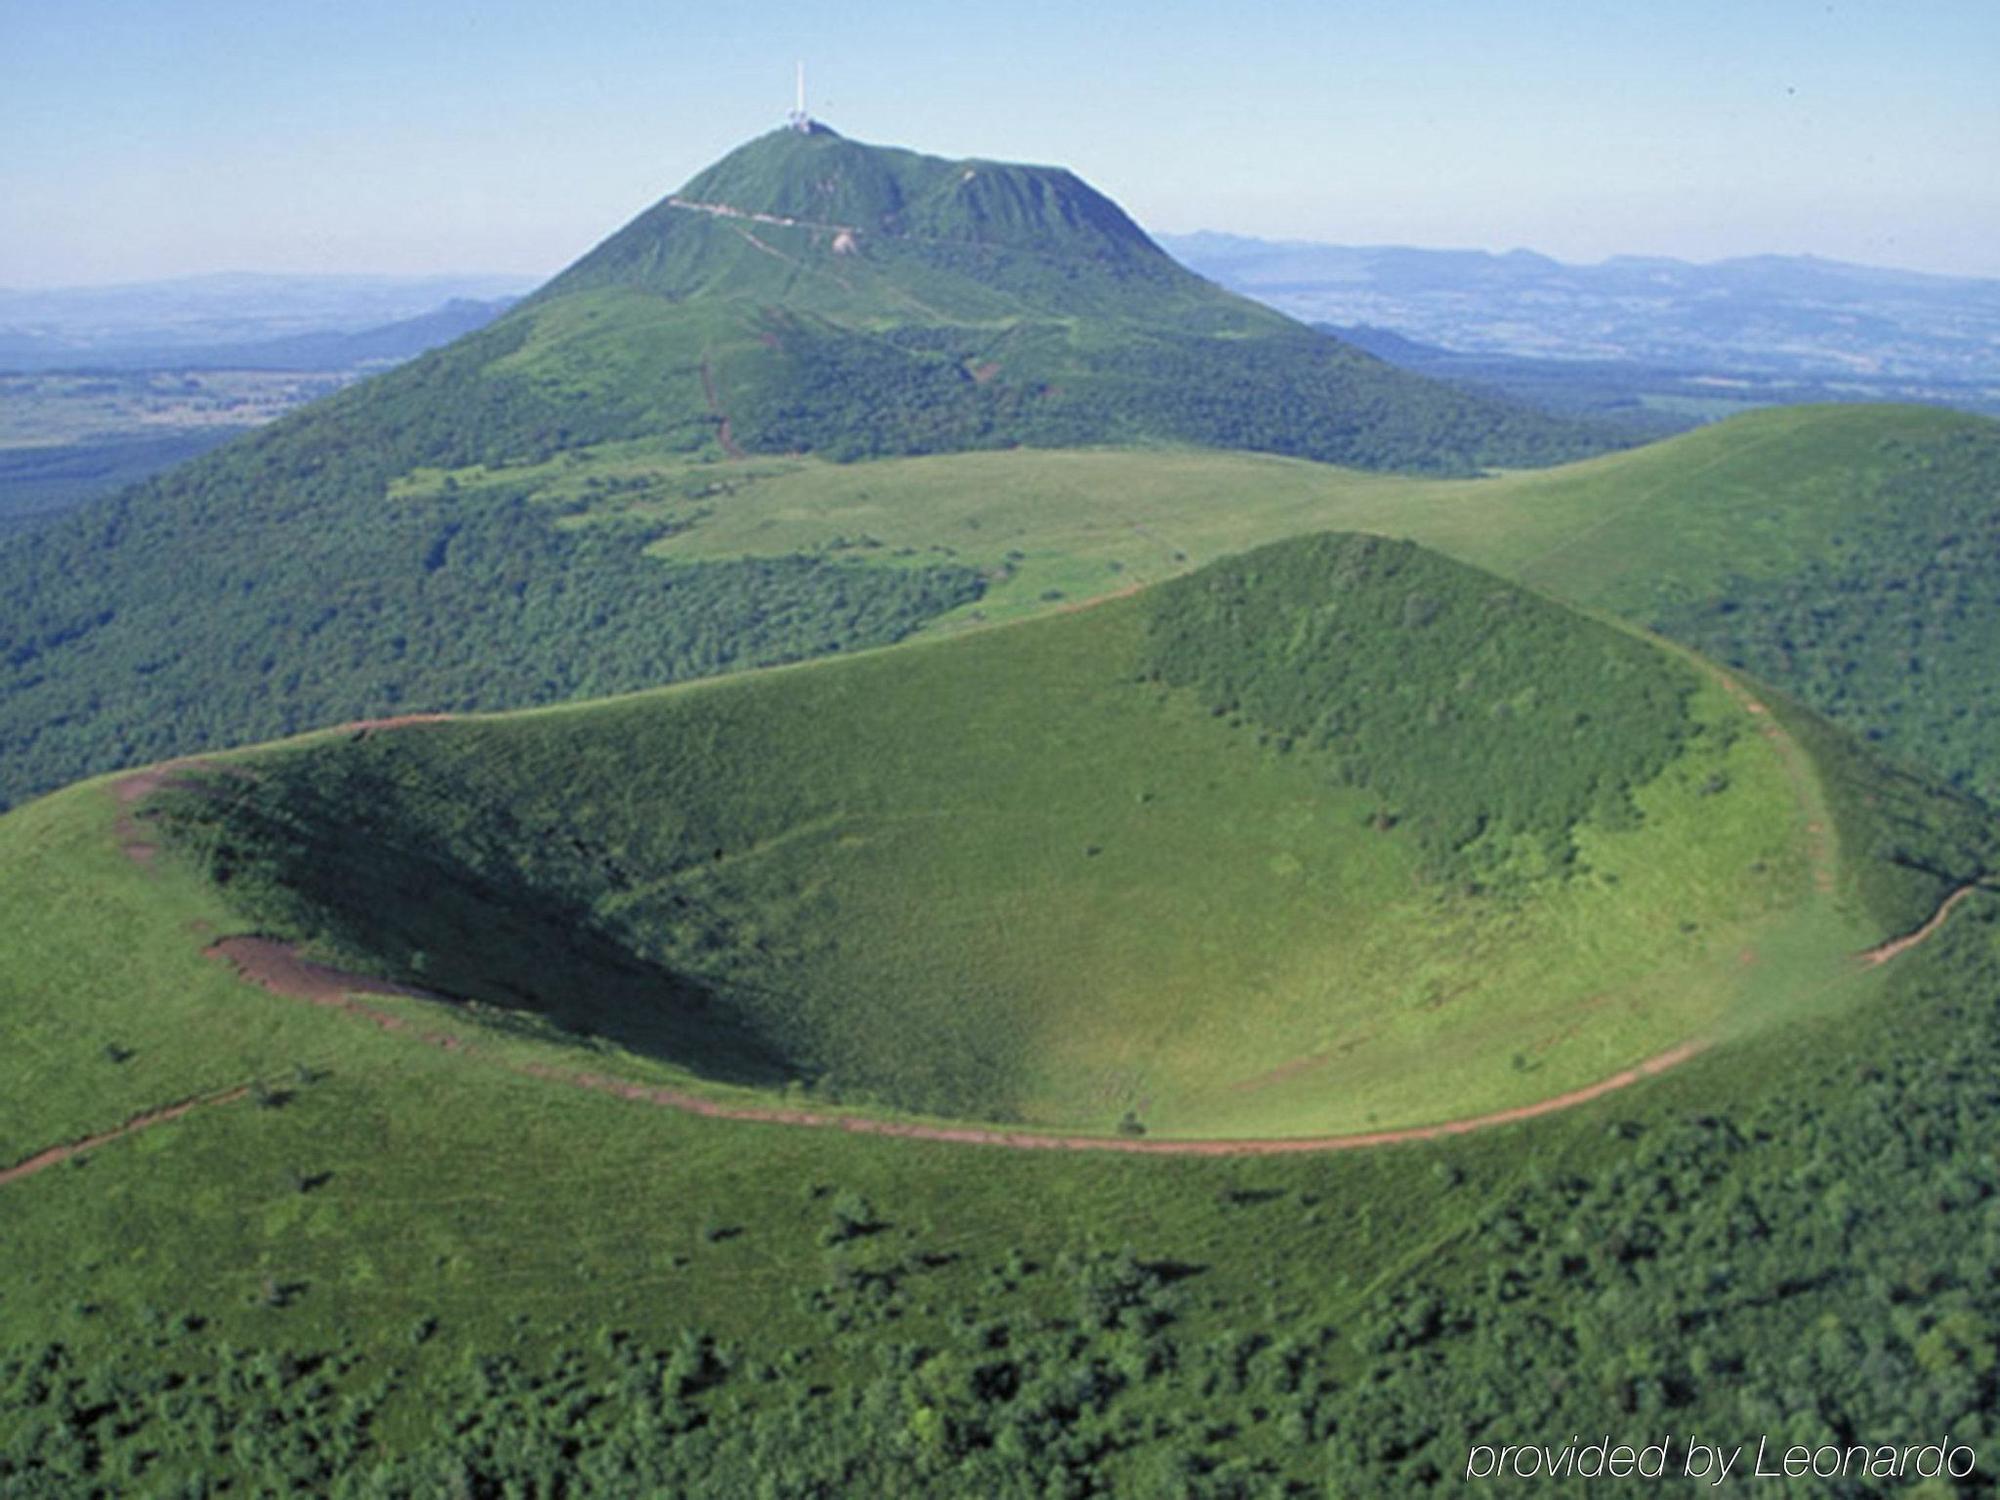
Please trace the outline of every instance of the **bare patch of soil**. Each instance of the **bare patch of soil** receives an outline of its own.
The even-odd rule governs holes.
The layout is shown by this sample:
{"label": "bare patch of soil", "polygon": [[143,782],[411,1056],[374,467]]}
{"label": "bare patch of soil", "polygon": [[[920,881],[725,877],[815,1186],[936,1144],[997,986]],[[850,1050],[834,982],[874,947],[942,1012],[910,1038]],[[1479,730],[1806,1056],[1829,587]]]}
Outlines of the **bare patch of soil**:
{"label": "bare patch of soil", "polygon": [[732,459],[745,459],[748,455],[735,440],[731,420],[721,407],[708,359],[704,357],[699,368],[700,379],[711,414],[718,419],[717,440],[727,456]]}
{"label": "bare patch of soil", "polygon": [[234,935],[205,948],[203,956],[230,964],[242,978],[272,993],[337,1010],[369,1022],[389,1033],[408,1033],[433,1046],[452,1052],[466,1050],[467,1043],[453,1034],[417,1031],[406,1018],[360,1003],[356,995],[379,995],[445,1001],[447,997],[306,960],[287,944],[264,937]]}
{"label": "bare patch of soil", "polygon": [[206,764],[197,758],[184,758],[159,764],[130,774],[113,783],[111,790],[120,810],[114,825],[114,835],[122,853],[136,864],[148,868],[154,865],[159,846],[141,835],[136,809],[145,798],[173,782],[175,777]]}

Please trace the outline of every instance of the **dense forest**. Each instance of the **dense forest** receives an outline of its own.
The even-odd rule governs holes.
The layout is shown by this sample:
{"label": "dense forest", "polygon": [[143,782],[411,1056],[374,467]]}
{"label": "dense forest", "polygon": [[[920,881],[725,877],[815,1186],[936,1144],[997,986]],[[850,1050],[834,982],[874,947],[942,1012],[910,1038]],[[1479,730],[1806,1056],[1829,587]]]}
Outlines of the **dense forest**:
{"label": "dense forest", "polygon": [[1362,468],[1467,476],[1487,466],[1534,467],[1581,457],[1627,441],[1613,431],[1436,383],[1411,381],[1369,356],[1306,330],[1276,330],[1254,340],[1218,340],[1145,325],[1082,338],[1068,324],[1024,321],[1001,332],[918,325],[869,333],[774,313],[764,320],[765,347],[737,364],[741,382],[731,408],[735,440],[752,452],[810,451],[845,460],[1011,446],[1054,447],[1166,441],[1275,453]]}
{"label": "dense forest", "polygon": [[1330,534],[1256,549],[1153,590],[1147,670],[1161,682],[1192,689],[1218,716],[1238,716],[1279,743],[1330,757],[1337,779],[1378,792],[1385,825],[1407,822],[1441,872],[1479,843],[1490,859],[1502,859],[1517,838],[1533,845],[1544,864],[1561,870],[1573,859],[1572,830],[1586,819],[1617,827],[1637,821],[1629,793],[1659,772],[1694,728],[1685,710],[1696,679],[1691,669],[1634,638],[1412,544],[1363,535]]}
{"label": "dense forest", "polygon": [[[347,393],[264,432],[0,547],[0,806],[103,769],[380,714],[536,705],[892,641],[983,591],[976,573],[951,566],[868,568],[797,557],[667,566],[642,554],[661,528],[642,524],[563,529],[558,513],[506,488],[387,500],[388,479],[408,466],[411,446],[431,447],[430,422],[451,426],[454,408],[423,407],[425,427],[363,439],[348,429]],[[466,463],[494,457],[470,408],[452,449]]]}
{"label": "dense forest", "polygon": [[1779,577],[1726,577],[1712,595],[1660,611],[1655,627],[1720,661],[1776,682],[1851,731],[1949,775],[1957,784],[1989,799],[2000,796],[2000,767],[1992,753],[2000,725],[2000,680],[1992,670],[1995,642],[1986,621],[2000,568],[2000,446],[1986,430],[1970,428],[1921,450],[1892,438],[1883,441],[1875,502],[1833,538],[1828,557],[1805,557]]}

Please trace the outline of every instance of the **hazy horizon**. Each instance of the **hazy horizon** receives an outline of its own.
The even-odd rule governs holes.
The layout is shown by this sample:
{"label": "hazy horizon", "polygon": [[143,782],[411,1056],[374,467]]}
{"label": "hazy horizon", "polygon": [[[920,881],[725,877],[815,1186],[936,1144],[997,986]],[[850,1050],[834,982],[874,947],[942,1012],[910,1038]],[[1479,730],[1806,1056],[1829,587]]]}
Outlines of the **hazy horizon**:
{"label": "hazy horizon", "polygon": [[[1960,280],[1997,281],[2000,274],[1941,272],[1881,262],[1862,262],[1804,252],[1753,252],[1710,259],[1655,255],[1640,251],[1618,252],[1587,260],[1550,255],[1534,246],[1512,245],[1503,247],[1377,242],[1368,243],[1255,235],[1229,228],[1207,225],[1185,230],[1169,230],[1141,224],[1141,228],[1151,237],[1181,240],[1203,235],[1260,242],[1271,246],[1369,251],[1408,251],[1443,254],[1482,254],[1498,258],[1522,253],[1540,256],[1572,269],[1592,269],[1622,260],[1643,261],[1658,260],[1705,268],[1761,258],[1801,259],[1884,272]],[[477,266],[401,271],[364,268],[341,268],[289,270],[227,265],[154,277],[123,278],[96,282],[44,283],[0,283],[0,294],[104,293],[122,289],[236,279],[415,282],[433,280],[444,283],[487,282],[532,288],[562,271],[570,261],[536,271],[500,271]],[[595,242],[579,247],[577,257],[587,252]]]}
{"label": "hazy horizon", "polygon": [[1373,13],[1285,0],[1248,12],[1116,3],[1082,15],[1034,0],[997,15],[938,15],[909,4],[862,4],[839,13],[795,4],[674,17],[626,0],[589,0],[560,14],[514,2],[406,7],[370,0],[332,10],[276,11],[239,0],[189,0],[168,18],[120,0],[84,0],[71,7],[0,14],[0,122],[14,147],[0,166],[0,286],[18,290],[121,284],[217,273],[547,276],[726,151],[776,124],[790,103],[793,58],[807,60],[811,110],[852,137],[943,154],[1057,163],[1073,168],[1159,233],[1215,232],[1339,245],[1534,251],[1576,265],[1628,254],[1707,262],[1765,253],[1941,274],[2000,277],[2000,115],[1989,86],[1995,29],[1984,5],[1946,1],[1912,13],[1886,4],[1780,0],[1749,10],[1708,0],[1622,14],[1562,0],[1529,0],[1504,10],[1439,0]]}

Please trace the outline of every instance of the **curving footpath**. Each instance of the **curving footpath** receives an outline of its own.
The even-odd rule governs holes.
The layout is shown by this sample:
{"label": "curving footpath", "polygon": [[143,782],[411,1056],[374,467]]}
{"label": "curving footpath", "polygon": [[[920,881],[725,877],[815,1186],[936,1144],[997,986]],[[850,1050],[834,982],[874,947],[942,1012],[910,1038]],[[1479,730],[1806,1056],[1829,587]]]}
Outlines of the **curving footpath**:
{"label": "curving footpath", "polygon": [[1941,928],[1952,912],[1961,902],[1983,887],[1977,883],[1970,883],[1959,887],[1950,893],[1926,922],[1911,932],[1878,945],[1857,955],[1860,960],[1872,966],[1886,963],[1929,939]]}
{"label": "curving footpath", "polygon": [[9,1167],[0,1170],[0,1187],[49,1169],[83,1153],[142,1130],[180,1118],[199,1108],[236,1102],[248,1096],[253,1086],[244,1084],[216,1093],[196,1096],[136,1115],[112,1129],[47,1148]]}
{"label": "curving footpath", "polygon": [[[501,1064],[513,1072],[705,1118],[844,1131],[853,1134],[1025,1150],[1101,1151],[1135,1155],[1246,1157],[1355,1150],[1442,1139],[1518,1123],[1578,1107],[1672,1069],[1705,1051],[1712,1042],[1696,1037],[1597,1082],[1532,1103],[1450,1121],[1350,1134],[1269,1138],[1174,1139],[1066,1134],[913,1122],[734,1103],[684,1091],[594,1073],[572,1073],[544,1063]],[[238,937],[213,944],[207,955],[231,963],[243,978],[271,992],[330,1007],[390,1031],[407,1030],[407,1022],[354,1001],[355,993],[416,995],[420,992],[309,963],[278,942]],[[1872,966],[1886,963],[1933,937],[1960,903],[1978,887],[1969,885],[1952,892],[1923,927],[1856,956]],[[458,1053],[475,1054],[478,1047],[461,1036],[425,1033],[420,1040]]]}
{"label": "curving footpath", "polygon": [[696,1095],[599,1075],[571,1074],[539,1065],[526,1065],[516,1071],[682,1112],[735,1121],[836,1129],[856,1134],[1024,1150],[1096,1151],[1140,1155],[1247,1157],[1351,1150],[1447,1138],[1530,1119],[1581,1105],[1667,1070],[1707,1049],[1707,1041],[1689,1041],[1592,1085],[1531,1104],[1458,1120],[1368,1133],[1313,1137],[1164,1140],[997,1130],[989,1127],[936,1125],[728,1104]]}
{"label": "curving footpath", "polygon": [[[1678,1066],[1706,1050],[1711,1042],[1695,1038],[1590,1085],[1530,1104],[1440,1123],[1342,1135],[1274,1138],[1159,1140],[1129,1137],[1054,1134],[908,1122],[730,1103],[695,1094],[598,1074],[569,1073],[547,1064],[498,1064],[515,1073],[706,1118],[845,1131],[852,1134],[1024,1150],[1091,1151],[1153,1156],[1250,1157],[1357,1150],[1444,1139],[1525,1121],[1581,1106]],[[478,1047],[457,1034],[416,1032],[404,1018],[359,1003],[357,993],[443,999],[304,960],[285,945],[266,939],[236,936],[211,945],[205,955],[231,964],[243,979],[273,993],[315,1004],[457,1054],[479,1056]],[[250,1084],[141,1113],[113,1129],[46,1149],[0,1171],[0,1187],[31,1176],[87,1151],[202,1108],[246,1098]],[[1984,887],[1969,884],[1952,892],[1922,927],[1855,956],[1871,966],[1885,964],[1934,936],[1964,899]]]}

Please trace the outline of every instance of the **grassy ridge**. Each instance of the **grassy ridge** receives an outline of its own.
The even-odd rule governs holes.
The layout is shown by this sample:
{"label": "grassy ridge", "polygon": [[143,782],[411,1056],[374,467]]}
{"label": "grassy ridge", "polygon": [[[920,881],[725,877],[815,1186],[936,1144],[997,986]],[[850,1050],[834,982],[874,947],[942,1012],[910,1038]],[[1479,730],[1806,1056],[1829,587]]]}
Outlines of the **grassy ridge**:
{"label": "grassy ridge", "polygon": [[[997,619],[1167,576],[1276,536],[1340,525],[1401,535],[1655,625],[1756,670],[1894,751],[1984,791],[1997,708],[1978,664],[1997,631],[1978,548],[1997,461],[1990,421],[1918,409],[1827,408],[1761,414],[1651,448],[1553,471],[1462,484],[1359,474],[1265,457],[1177,451],[973,454],[852,467],[783,458],[728,465],[689,463],[670,438],[602,443],[512,467],[473,462],[474,408],[457,425],[411,432],[407,446],[338,445],[339,461],[309,476],[287,476],[285,448],[233,447],[162,487],[0,549],[0,743],[8,748],[3,795],[16,798],[96,767],[396,708],[484,706],[616,690],[725,664],[722,653],[686,642],[710,624],[639,605],[691,580],[647,574],[631,553],[684,561],[770,560],[795,573],[802,555],[846,562],[964,565],[986,576],[936,574],[912,598],[906,580],[810,573],[793,638],[752,660],[895,637],[952,605]],[[561,612],[617,624],[585,650],[549,624]],[[1801,570],[1846,580],[1807,606],[1780,580]],[[344,431],[338,403],[299,417],[329,443]],[[875,594],[895,619],[874,628],[842,606]],[[720,604],[768,576],[714,573]],[[250,490],[289,497],[243,516],[232,498]],[[351,510],[353,485],[379,486],[381,513]],[[441,574],[426,566],[439,539],[463,538]],[[588,550],[548,528],[609,531]],[[417,461],[435,435],[447,467]]]}
{"label": "grassy ridge", "polygon": [[[1722,692],[1648,646],[1407,545],[1338,538],[1290,542],[1147,597],[927,647],[559,712],[312,743],[172,799],[171,829],[246,920],[388,975],[549,1018],[716,1080],[809,1083],[819,1094],[922,1111],[1108,1129],[1123,1116],[1168,1133],[1313,1132],[1428,1120],[1527,1102],[1598,1078],[1718,1021],[1747,993],[1746,945],[1797,952],[1753,979],[1773,995],[1807,994],[1870,929],[1817,896],[1792,774]],[[1211,627],[1249,571],[1260,583],[1233,633]],[[1584,733],[1577,714],[1605,712],[1594,673],[1611,683],[1615,733]]]}

